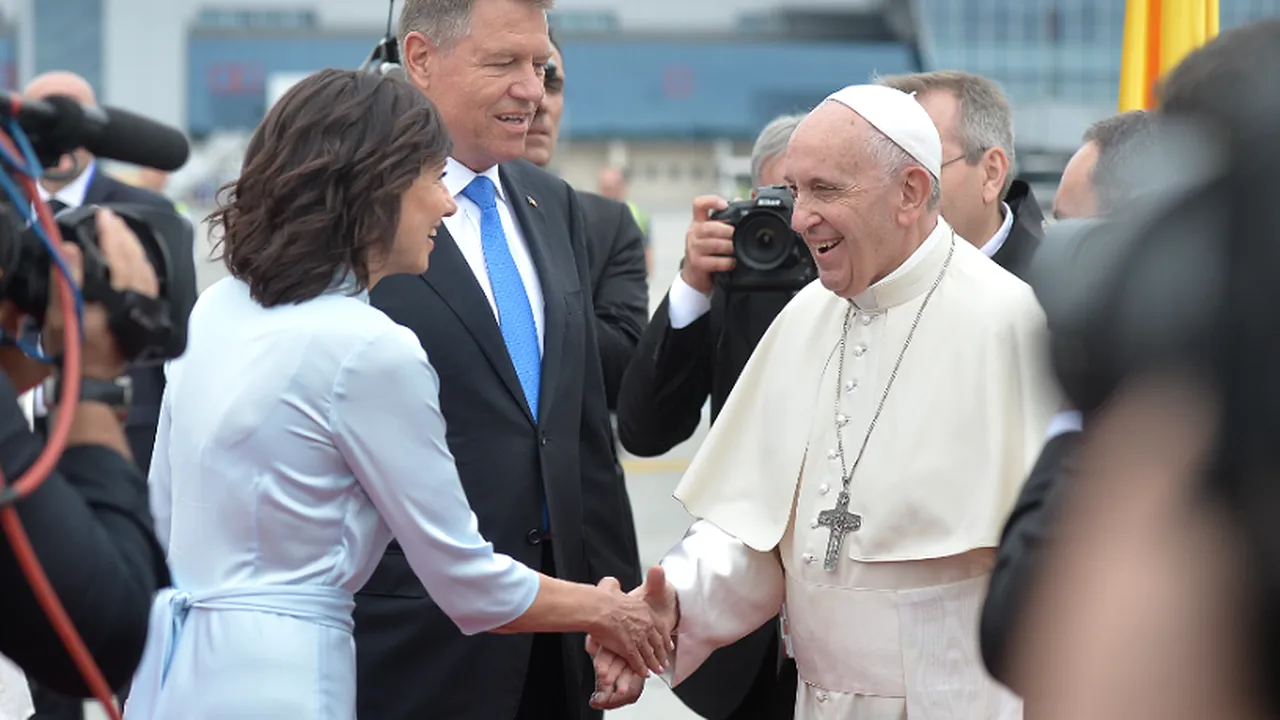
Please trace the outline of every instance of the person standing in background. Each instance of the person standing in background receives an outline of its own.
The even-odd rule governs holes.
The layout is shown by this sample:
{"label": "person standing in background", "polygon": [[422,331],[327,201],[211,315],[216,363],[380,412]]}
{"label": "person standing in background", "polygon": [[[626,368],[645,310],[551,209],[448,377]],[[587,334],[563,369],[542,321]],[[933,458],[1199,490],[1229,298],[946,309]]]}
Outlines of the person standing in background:
{"label": "person standing in background", "polygon": [[[585,218],[586,249],[598,339],[609,409],[615,410],[620,384],[648,319],[648,293],[645,236],[626,204],[597,194],[578,190],[577,195]],[[545,91],[526,138],[525,159],[545,169],[550,165],[558,145],[560,125],[564,109],[565,69],[563,56],[552,35],[552,56],[545,73]]]}
{"label": "person standing in background", "polygon": [[1011,107],[999,83],[980,75],[953,69],[878,78],[878,83],[915,96],[937,126],[943,143],[942,186],[942,216],[960,236],[1007,270],[1023,278],[1043,237],[1044,215],[1027,182],[1014,179],[1015,141]]}
{"label": "person standing in background", "polygon": [[598,193],[605,197],[625,204],[630,210],[645,239],[646,267],[652,269],[651,229],[648,215],[635,203],[629,199],[629,183],[626,172],[622,169],[610,165],[601,170],[598,176]]}

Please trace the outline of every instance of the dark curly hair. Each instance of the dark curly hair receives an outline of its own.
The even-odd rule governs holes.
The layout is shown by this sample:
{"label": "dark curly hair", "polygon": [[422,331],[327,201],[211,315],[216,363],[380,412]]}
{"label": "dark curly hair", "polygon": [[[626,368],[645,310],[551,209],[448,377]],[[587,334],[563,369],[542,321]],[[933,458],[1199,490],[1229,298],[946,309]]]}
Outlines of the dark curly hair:
{"label": "dark curly hair", "polygon": [[307,301],[324,293],[346,270],[353,273],[360,289],[368,288],[370,255],[390,250],[399,222],[401,197],[426,168],[442,164],[452,151],[451,140],[437,110],[419,90],[404,80],[348,70],[326,69],[302,79],[278,100],[256,130],[248,146],[240,177],[219,190],[224,199],[208,219],[213,230],[220,230],[221,258],[232,275],[248,284],[253,298],[264,307]]}

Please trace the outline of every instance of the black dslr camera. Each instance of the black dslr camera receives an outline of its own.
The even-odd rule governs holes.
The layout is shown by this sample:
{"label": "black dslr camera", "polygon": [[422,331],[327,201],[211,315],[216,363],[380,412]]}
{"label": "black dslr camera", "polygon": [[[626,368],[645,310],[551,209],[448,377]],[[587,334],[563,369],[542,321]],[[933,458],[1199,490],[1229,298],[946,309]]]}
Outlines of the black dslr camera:
{"label": "black dslr camera", "polygon": [[[84,281],[80,290],[83,301],[100,303],[108,310],[109,326],[125,358],[135,364],[161,361],[177,357],[185,350],[187,321],[195,301],[194,230],[190,222],[173,209],[145,205],[108,203],[101,206],[116,212],[137,236],[157,276],[159,291],[156,298],[113,288],[106,259],[98,247],[95,214],[99,206],[86,206],[62,212],[55,219],[63,240],[78,245],[84,258]],[[55,166],[62,155],[82,146],[96,156],[172,171],[185,164],[189,151],[185,136],[177,130],[122,110],[82,106],[69,97],[56,96],[41,100],[20,99],[0,92],[0,116],[5,116],[25,134],[34,156],[20,167],[7,157],[0,161],[0,171],[11,177],[32,173],[32,165]],[[12,301],[17,308],[42,325],[51,289],[50,276],[53,259],[43,237],[28,223],[29,209],[15,207],[13,197],[0,193],[0,297]]]}
{"label": "black dslr camera", "polygon": [[726,209],[712,213],[709,218],[734,226],[733,244],[736,263],[733,271],[716,275],[716,281],[729,291],[797,291],[817,278],[817,270],[808,247],[791,227],[794,199],[789,187],[778,185],[758,188],[752,199],[730,203]]}

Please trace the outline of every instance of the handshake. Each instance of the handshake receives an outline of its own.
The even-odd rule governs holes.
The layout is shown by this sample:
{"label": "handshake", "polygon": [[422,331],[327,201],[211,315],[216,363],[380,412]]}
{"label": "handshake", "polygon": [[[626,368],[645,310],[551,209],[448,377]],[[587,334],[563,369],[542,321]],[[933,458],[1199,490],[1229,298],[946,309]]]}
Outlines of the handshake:
{"label": "handshake", "polygon": [[[593,658],[596,680],[596,687],[591,699],[592,708],[612,709],[633,703],[640,697],[649,670],[666,671],[670,651],[675,651],[673,633],[679,619],[679,607],[675,589],[667,582],[663,568],[656,566],[650,569],[643,584],[625,596],[629,601],[617,610],[618,617],[609,619],[600,625],[603,629],[587,636],[586,650]],[[615,578],[605,578],[598,584],[601,588],[620,595],[622,589]],[[661,653],[655,649],[655,632],[660,641]],[[638,601],[639,608],[627,607]],[[645,610],[649,617],[644,619]]]}

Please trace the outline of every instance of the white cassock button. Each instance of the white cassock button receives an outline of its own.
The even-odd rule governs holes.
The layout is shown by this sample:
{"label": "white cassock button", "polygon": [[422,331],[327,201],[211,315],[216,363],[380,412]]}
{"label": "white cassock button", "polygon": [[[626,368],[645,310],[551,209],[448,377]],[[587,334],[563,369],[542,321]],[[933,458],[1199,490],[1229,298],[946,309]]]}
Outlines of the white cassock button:
{"label": "white cassock button", "polygon": [[849,417],[843,414],[838,414],[836,417],[836,423],[838,427],[842,427],[848,424],[849,421]]}
{"label": "white cassock button", "polygon": [[816,695],[816,699],[820,702],[826,702],[829,696],[827,692],[823,691],[819,691]]}
{"label": "white cassock button", "polygon": [[845,388],[846,392],[851,393],[855,391],[858,386],[858,380],[852,379],[845,382]]}
{"label": "white cassock button", "polygon": [[826,495],[830,489],[828,485],[824,483],[819,486],[818,490],[821,495]]}
{"label": "white cassock button", "polygon": [[804,563],[811,564],[816,561],[816,557],[810,553],[806,553],[802,556]]}
{"label": "white cassock button", "polygon": [[861,317],[861,321],[863,325],[870,325],[873,320],[873,316],[864,313]]}
{"label": "white cassock button", "polygon": [[864,355],[867,350],[867,346],[864,344],[859,344],[854,347],[853,351],[856,357],[860,357]]}
{"label": "white cassock button", "polygon": [[837,449],[831,449],[827,454],[828,459],[833,461],[839,459],[839,454]]}

